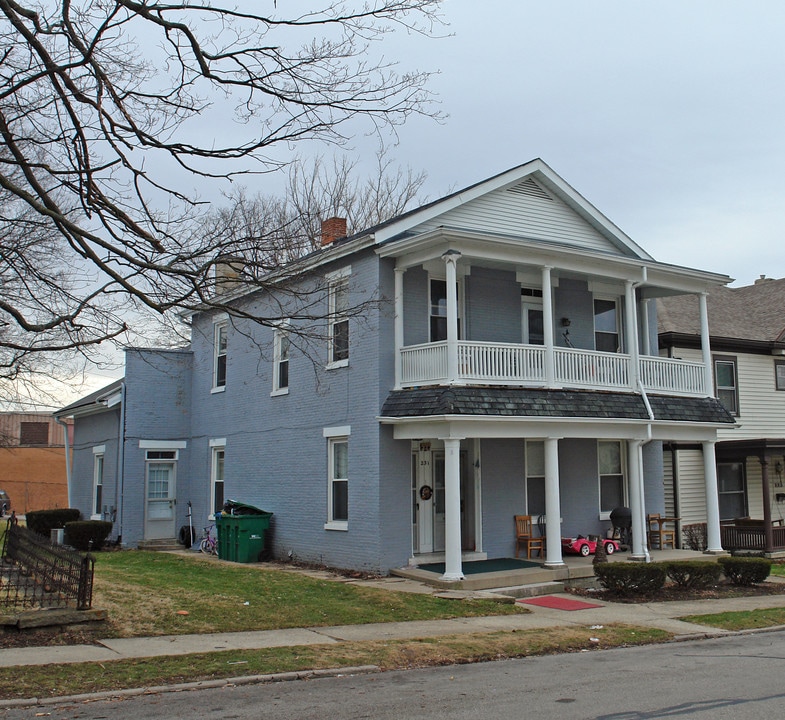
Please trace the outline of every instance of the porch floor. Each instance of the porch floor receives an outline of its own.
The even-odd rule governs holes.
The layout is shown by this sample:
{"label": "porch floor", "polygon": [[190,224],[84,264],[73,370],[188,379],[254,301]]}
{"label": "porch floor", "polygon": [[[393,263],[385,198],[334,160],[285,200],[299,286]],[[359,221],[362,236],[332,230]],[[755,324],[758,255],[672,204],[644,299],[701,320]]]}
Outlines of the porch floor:
{"label": "porch floor", "polygon": [[[515,567],[511,569],[483,571],[482,564],[491,568],[504,559],[508,565],[516,565],[515,560],[511,558],[496,560],[464,560],[464,579],[459,581],[445,581],[441,579],[442,571],[412,566],[391,570],[391,575],[419,581],[433,587],[448,590],[495,591],[518,597],[554,592],[554,584],[580,584],[590,582],[594,577],[593,556],[563,555],[564,567],[546,568],[538,557],[522,563],[534,563],[533,567]],[[652,561],[667,561],[710,560],[715,557],[698,551],[665,549],[649,551]],[[607,558],[611,562],[621,562],[630,561],[630,552],[618,552]],[[478,567],[466,568],[476,562]]]}

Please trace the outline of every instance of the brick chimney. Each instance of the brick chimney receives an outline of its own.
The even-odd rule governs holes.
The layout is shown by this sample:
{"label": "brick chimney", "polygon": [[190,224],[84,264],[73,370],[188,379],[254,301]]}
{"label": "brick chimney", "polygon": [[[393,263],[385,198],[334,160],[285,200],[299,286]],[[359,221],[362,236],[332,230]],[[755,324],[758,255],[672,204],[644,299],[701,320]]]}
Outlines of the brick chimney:
{"label": "brick chimney", "polygon": [[346,218],[332,217],[322,221],[321,226],[321,245],[324,246],[328,245],[340,238],[346,237],[347,231],[347,222]]}

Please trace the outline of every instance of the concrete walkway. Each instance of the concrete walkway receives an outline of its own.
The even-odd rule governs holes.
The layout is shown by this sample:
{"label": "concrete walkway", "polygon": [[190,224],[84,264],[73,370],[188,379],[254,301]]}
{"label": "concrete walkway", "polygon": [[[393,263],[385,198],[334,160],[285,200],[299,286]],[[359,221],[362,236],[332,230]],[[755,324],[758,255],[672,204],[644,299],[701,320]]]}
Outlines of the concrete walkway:
{"label": "concrete walkway", "polygon": [[[597,607],[568,611],[526,604],[529,613],[519,615],[310,628],[196,635],[179,635],[139,638],[100,640],[98,645],[86,645],[51,647],[9,648],[0,650],[0,667],[107,661],[241,649],[252,649],[287,646],[329,644],[370,640],[392,640],[567,626],[586,627],[621,623],[658,628],[673,633],[678,639],[726,635],[727,631],[685,622],[677,618],[687,615],[777,607],[785,607],[785,594],[730,599],[636,604],[607,603],[599,600],[591,600]],[[572,594],[552,593],[558,597],[577,599]]]}

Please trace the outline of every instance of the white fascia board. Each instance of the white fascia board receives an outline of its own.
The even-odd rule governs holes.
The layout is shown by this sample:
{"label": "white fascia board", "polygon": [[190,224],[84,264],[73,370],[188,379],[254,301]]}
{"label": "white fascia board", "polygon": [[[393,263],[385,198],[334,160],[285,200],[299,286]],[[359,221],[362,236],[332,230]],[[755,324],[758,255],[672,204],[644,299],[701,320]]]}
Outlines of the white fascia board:
{"label": "white fascia board", "polygon": [[517,236],[500,235],[446,227],[442,227],[376,249],[380,257],[398,257],[396,266],[404,269],[420,265],[440,257],[448,249],[459,250],[470,263],[474,258],[483,262],[499,262],[512,265],[531,266],[550,266],[559,270],[622,280],[630,280],[641,285],[655,284],[677,292],[699,292],[714,286],[727,284],[733,280],[725,275],[605,253],[588,249],[550,244],[534,239]]}
{"label": "white fascia board", "polygon": [[[438,416],[400,418],[378,417],[379,423],[393,425],[393,439],[417,440],[425,437],[482,438],[525,438],[529,439],[562,438],[636,440],[675,440],[699,442],[716,440],[718,428],[727,427],[723,424],[697,423],[684,424],[645,420],[582,418],[554,418],[490,417],[442,415]],[[648,434],[651,425],[651,438]]]}

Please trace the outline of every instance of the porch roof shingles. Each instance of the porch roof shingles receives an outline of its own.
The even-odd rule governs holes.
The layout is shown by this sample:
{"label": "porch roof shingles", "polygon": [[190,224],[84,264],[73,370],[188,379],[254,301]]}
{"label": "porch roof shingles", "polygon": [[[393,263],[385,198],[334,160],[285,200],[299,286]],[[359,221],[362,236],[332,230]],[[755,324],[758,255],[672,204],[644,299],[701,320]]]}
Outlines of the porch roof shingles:
{"label": "porch roof shingles", "polygon": [[[431,386],[391,391],[380,412],[383,417],[398,418],[449,415],[477,416],[586,418],[611,418],[637,420],[648,420],[649,416],[642,396],[634,393],[617,393],[594,391],[528,389],[505,387],[454,386],[450,387]],[[710,398],[693,398],[662,396],[650,396],[649,401],[656,420],[692,422],[733,423],[734,419],[717,400]]]}

